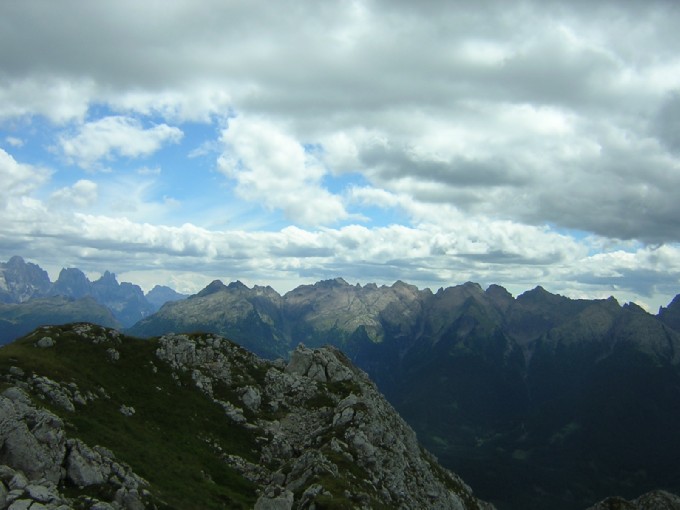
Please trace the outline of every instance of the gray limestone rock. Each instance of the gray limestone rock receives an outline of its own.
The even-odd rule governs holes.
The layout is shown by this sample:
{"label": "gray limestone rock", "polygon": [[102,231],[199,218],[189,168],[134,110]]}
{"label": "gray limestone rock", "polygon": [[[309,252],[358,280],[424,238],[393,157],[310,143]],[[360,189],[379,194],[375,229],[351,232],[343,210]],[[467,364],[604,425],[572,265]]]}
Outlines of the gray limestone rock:
{"label": "gray limestone rock", "polygon": [[8,510],[28,510],[33,507],[33,501],[29,499],[18,499],[9,504]]}
{"label": "gray limestone rock", "polygon": [[22,471],[30,480],[43,477],[53,482],[57,482],[61,476],[61,471],[65,453],[65,438],[62,420],[48,411],[35,408],[26,393],[16,387],[12,387],[4,391],[0,396],[0,463],[8,465],[14,469]]}
{"label": "gray limestone rock", "polygon": [[133,416],[136,412],[136,411],[133,406],[129,406],[122,404],[119,409],[120,413],[124,415],[125,416],[129,417]]}
{"label": "gray limestone rock", "polygon": [[353,375],[353,371],[347,364],[345,356],[335,349],[330,347],[312,350],[306,348],[301,344],[291,355],[291,359],[285,369],[286,373],[297,375],[306,376],[313,380],[321,382],[337,382],[352,379]]}
{"label": "gray limestone rock", "polygon": [[55,345],[55,341],[50,337],[49,336],[45,336],[40,339],[36,342],[36,346],[40,348],[49,348],[54,346]]}
{"label": "gray limestone rock", "polygon": [[71,391],[67,386],[63,386],[48,377],[34,375],[30,381],[31,386],[41,393],[56,405],[66,410],[72,412],[76,410],[72,400]]}
{"label": "gray limestone rock", "polygon": [[[259,487],[260,495],[254,507],[261,510],[319,509],[332,498],[339,507],[367,509],[380,505],[390,508],[479,509],[485,508],[458,477],[441,468],[418,444],[415,434],[388,404],[365,373],[352,366],[346,357],[335,348],[308,349],[301,345],[293,353],[289,363],[263,361],[235,345],[211,335],[167,335],[159,339],[153,366],[159,365],[152,385],[160,391],[167,385],[159,378],[171,376],[187,391],[198,391],[224,409],[225,419],[253,434],[255,458],[236,455],[213,437],[201,437],[220,460]],[[0,477],[6,505],[28,505],[35,509],[44,506],[52,510],[74,503],[59,494],[56,483],[81,488],[88,508],[98,510],[144,509],[144,481],[114,457],[113,453],[99,446],[89,446],[77,439],[66,439],[63,422],[53,414],[37,409],[25,392],[9,388],[0,397]],[[107,388],[92,389],[79,380],[57,382],[37,374],[25,385],[33,394],[68,408],[63,402],[77,403],[79,408],[94,399],[132,417],[135,409],[108,397]],[[121,339],[99,330],[77,326],[93,343],[106,343],[110,353]],[[128,361],[122,357],[111,369],[120,369]],[[106,500],[98,501],[92,494],[107,494]],[[202,479],[211,479],[206,470]]]}
{"label": "gray limestone rock", "polygon": [[106,351],[110,361],[115,362],[119,360],[120,359],[120,355],[119,351],[114,348],[108,348],[107,351]]}
{"label": "gray limestone rock", "polygon": [[610,497],[588,508],[588,510],[680,510],[680,497],[674,494],[662,490],[658,490],[647,493],[632,501],[628,501],[620,497]]}
{"label": "gray limestone rock", "polygon": [[257,411],[261,404],[261,396],[260,391],[256,388],[252,386],[247,386],[241,396],[242,401],[246,407],[253,411]]}
{"label": "gray limestone rock", "polygon": [[294,496],[291,491],[285,490],[282,494],[269,496],[270,495],[264,495],[258,498],[253,510],[290,510],[293,508]]}
{"label": "gray limestone rock", "polygon": [[105,462],[100,453],[93,450],[79,440],[68,440],[68,455],[66,460],[67,478],[75,485],[81,487],[85,487],[93,485],[101,485],[108,479],[111,473],[110,466]]}
{"label": "gray limestone rock", "polygon": [[25,374],[24,370],[19,367],[13,366],[12,365],[9,369],[9,373],[14,376],[16,377],[23,378]]}
{"label": "gray limestone rock", "polygon": [[0,508],[66,510],[73,507],[72,502],[59,494],[58,484],[68,483],[80,487],[110,485],[116,492],[116,501],[107,507],[108,503],[100,501],[102,509],[107,508],[140,510],[144,508],[139,490],[146,482],[132,472],[129,467],[116,462],[112,452],[102,447],[90,447],[77,439],[66,439],[63,421],[50,412],[36,407],[24,390],[11,386],[0,395]]}

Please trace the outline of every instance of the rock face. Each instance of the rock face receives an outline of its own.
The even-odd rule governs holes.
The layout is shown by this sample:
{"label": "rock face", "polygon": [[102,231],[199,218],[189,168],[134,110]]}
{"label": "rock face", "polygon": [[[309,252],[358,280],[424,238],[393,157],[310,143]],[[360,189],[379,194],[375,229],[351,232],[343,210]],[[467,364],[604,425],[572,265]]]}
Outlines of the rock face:
{"label": "rock face", "polygon": [[56,281],[51,283],[48,273],[35,264],[24,261],[20,256],[15,256],[5,263],[0,263],[0,304],[8,305],[0,309],[0,344],[9,342],[29,332],[39,325],[64,323],[78,321],[87,321],[110,327],[128,327],[158,310],[165,302],[179,300],[186,297],[167,287],[155,287],[146,297],[140,287],[131,283],[117,281],[115,274],[106,271],[98,280],[91,282],[82,271],[76,268],[63,268]]}
{"label": "rock face", "polygon": [[[493,508],[477,500],[459,477],[441,468],[433,457],[420,447],[414,433],[383,398],[365,374],[354,367],[345,355],[335,348],[309,349],[301,345],[293,352],[287,365],[266,362],[228,345],[216,337],[192,339],[184,334],[161,337],[157,355],[177,370],[190,374],[197,387],[224,407],[228,418],[258,432],[262,442],[259,465],[248,463],[235,456],[229,456],[228,461],[245,476],[261,486],[261,494],[254,508],[313,508],[313,502],[331,501],[343,508],[373,508],[379,504],[392,508],[429,508],[438,509]],[[230,384],[240,396],[242,408],[219,400],[212,389],[220,383]],[[242,386],[236,374],[242,372],[244,364],[256,368],[262,379]]]}
{"label": "rock face", "polygon": [[46,295],[51,285],[48,274],[38,266],[32,263],[26,263],[20,256],[15,256],[5,263],[0,263],[0,302],[9,303],[22,303],[34,297],[40,297]]}
{"label": "rock face", "polygon": [[53,325],[84,321],[95,323],[108,327],[122,327],[108,308],[98,303],[91,297],[76,299],[67,298],[62,296],[34,298],[21,303],[0,303],[0,345],[8,343],[21,336],[29,333],[40,326],[49,324]]}
{"label": "rock face", "polygon": [[[144,319],[128,331],[143,336],[199,331],[225,336],[266,358],[288,357],[300,340],[312,349],[328,343],[336,346],[369,375],[442,464],[463,476],[479,494],[506,509],[541,509],[548,498],[555,510],[585,507],[610,494],[620,494],[629,499],[659,486],[680,492],[680,436],[675,431],[680,428],[680,319],[680,296],[655,317],[633,304],[620,305],[614,298],[599,300],[570,299],[537,287],[515,298],[499,285],[485,289],[472,282],[431,292],[397,281],[393,286],[352,285],[339,278],[297,288],[282,296],[269,287],[248,287],[237,281],[226,286],[218,280],[187,300],[166,304],[158,313]],[[267,409],[264,393],[254,384],[235,399],[222,398],[224,411],[241,423],[249,423],[248,413]],[[216,383],[197,368],[186,374],[193,382],[219,398],[221,383]],[[294,362],[313,371],[304,375],[319,384],[327,384],[332,375],[303,358]],[[140,407],[121,400],[115,412],[137,410],[130,418],[140,417]],[[13,331],[17,324],[0,315],[0,334]],[[107,274],[97,285],[103,289],[116,287],[115,275]],[[69,287],[74,292],[83,279],[74,274]],[[107,358],[114,362],[118,354],[110,352]]]}
{"label": "rock face", "polygon": [[[224,285],[218,280],[188,300],[175,303],[137,324],[130,332],[141,335],[200,330],[221,333],[267,357],[286,356],[300,340],[311,348],[330,342],[367,373],[442,464],[464,476],[480,494],[507,509],[542,509],[547,497],[556,510],[580,509],[609,494],[622,494],[629,498],[659,486],[680,491],[680,437],[675,432],[680,426],[677,389],[680,385],[680,297],[655,317],[633,304],[622,305],[613,298],[597,300],[573,299],[551,293],[539,286],[515,298],[497,284],[485,289],[472,282],[431,292],[397,281],[393,286],[352,285],[339,278],[298,287],[282,296],[239,284]],[[329,375],[321,369],[307,376],[321,382]],[[305,368],[309,360],[293,358],[294,364]]]}
{"label": "rock face", "polygon": [[[373,508],[492,509],[490,505],[479,500],[458,476],[446,470],[418,442],[415,434],[380,394],[373,383],[335,347],[312,349],[299,345],[288,362],[263,360],[225,339],[211,334],[191,335],[173,334],[146,341],[126,337],[112,330],[83,324],[42,329],[0,350],[0,382],[9,385],[0,398],[0,508],[91,508],[156,508],[162,499],[166,508],[219,506],[256,509]],[[122,450],[149,479],[141,479],[119,456]],[[181,474],[175,479],[163,481],[158,472]],[[86,431],[90,443],[71,434]],[[49,410],[34,404],[41,400]],[[134,379],[134,386],[120,385]]]}
{"label": "rock face", "polygon": [[589,508],[588,510],[680,510],[680,497],[665,491],[652,491],[641,496],[635,500],[629,501],[619,497],[611,497],[604,500]]}
{"label": "rock face", "polygon": [[[123,464],[117,462],[113,453],[101,447],[91,448],[78,439],[67,439],[63,420],[49,411],[36,407],[27,393],[16,387],[11,387],[0,394],[0,508],[18,509],[23,508],[64,510],[85,504],[92,508],[129,509],[142,509],[146,482]],[[75,498],[64,496],[60,491],[66,485],[74,485],[81,488],[95,486],[100,488],[107,487],[112,499],[108,501],[90,497]]]}
{"label": "rock face", "polygon": [[146,299],[153,307],[155,312],[156,311],[161,308],[165,303],[170,302],[179,301],[189,296],[177,292],[172,288],[165,286],[156,285],[153,289],[145,294]]}

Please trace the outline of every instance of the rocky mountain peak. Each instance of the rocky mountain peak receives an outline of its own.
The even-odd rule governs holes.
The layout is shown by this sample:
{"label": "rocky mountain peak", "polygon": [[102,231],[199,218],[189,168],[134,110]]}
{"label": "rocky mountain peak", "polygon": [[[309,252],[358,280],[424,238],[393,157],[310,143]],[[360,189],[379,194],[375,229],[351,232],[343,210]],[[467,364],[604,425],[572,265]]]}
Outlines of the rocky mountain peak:
{"label": "rocky mountain peak", "polygon": [[179,293],[167,286],[155,285],[150,291],[145,294],[146,300],[153,306],[156,312],[164,303],[182,300],[188,296]]}
{"label": "rocky mountain peak", "polygon": [[223,282],[219,280],[214,280],[209,284],[202,290],[193,297],[202,297],[217,293],[223,291],[227,290],[227,286],[225,286]]}
{"label": "rocky mountain peak", "polygon": [[556,295],[549,292],[544,288],[539,285],[534,288],[523,293],[518,296],[517,300],[524,303],[530,303],[553,302],[559,301],[561,299],[566,299],[559,295]]}
{"label": "rocky mountain peak", "polygon": [[324,288],[338,288],[350,286],[347,281],[340,277],[337,277],[333,279],[323,280],[318,282],[314,284],[315,287]]}
{"label": "rocky mountain peak", "polygon": [[93,282],[93,285],[105,287],[118,287],[118,282],[115,274],[107,270],[106,270],[99,279]]}
{"label": "rocky mountain peak", "polygon": [[505,313],[514,302],[513,296],[503,287],[499,285],[493,284],[486,289],[485,294],[486,296],[493,305],[504,313]]}
{"label": "rocky mountain peak", "polygon": [[670,327],[680,332],[680,294],[675,296],[675,297],[667,307],[661,307],[658,314],[660,320]]}
{"label": "rocky mountain peak", "polygon": [[250,289],[244,284],[241,281],[237,280],[238,281],[230,282],[226,287],[230,290],[242,291],[246,291]]}
{"label": "rocky mountain peak", "polygon": [[76,268],[63,268],[60,272],[58,279],[54,282],[50,294],[57,295],[69,296],[77,299],[91,294],[91,283],[83,272]]}
{"label": "rocky mountain peak", "polygon": [[14,256],[6,263],[0,264],[0,302],[13,303],[22,303],[34,297],[41,297],[46,295],[50,288],[51,284],[48,273],[35,264],[25,262],[23,258],[19,256]]}

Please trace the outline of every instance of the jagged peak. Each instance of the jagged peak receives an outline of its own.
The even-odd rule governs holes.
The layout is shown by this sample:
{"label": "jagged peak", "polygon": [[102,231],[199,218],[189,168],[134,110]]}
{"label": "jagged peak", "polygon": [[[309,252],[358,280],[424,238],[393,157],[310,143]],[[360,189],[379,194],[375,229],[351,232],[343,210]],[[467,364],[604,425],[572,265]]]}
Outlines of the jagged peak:
{"label": "jagged peak", "polygon": [[239,280],[235,280],[237,281],[230,282],[227,286],[226,288],[230,290],[249,290],[249,288]]}
{"label": "jagged peak", "polygon": [[109,272],[111,271],[106,270],[100,278],[93,283],[99,284],[103,284],[116,285],[118,284],[115,273]]}
{"label": "jagged peak", "polygon": [[496,284],[490,284],[487,288],[485,292],[488,294],[492,294],[506,296],[511,298],[513,297],[511,293],[504,287],[500,285]]}
{"label": "jagged peak", "polygon": [[518,296],[517,300],[526,302],[528,301],[551,300],[566,300],[570,299],[558,294],[554,294],[548,291],[543,287],[541,285],[537,285],[536,287],[530,290],[526,291]]}
{"label": "jagged peak", "polygon": [[451,295],[470,295],[468,294],[480,295],[484,294],[484,290],[482,288],[480,284],[473,282],[466,282],[466,283],[458,285],[447,287],[446,288],[440,287],[435,295],[441,296],[442,294]]}
{"label": "jagged peak", "polygon": [[476,282],[468,281],[461,285],[465,288],[477,290],[479,291],[483,291],[483,290],[480,284]]}
{"label": "jagged peak", "polygon": [[636,313],[640,313],[647,314],[649,313],[643,308],[639,305],[634,302],[631,301],[623,305],[623,309]]}
{"label": "jagged peak", "polygon": [[672,310],[680,310],[680,294],[677,294],[671,301],[668,305],[669,306],[665,307],[661,306],[659,309],[658,315],[662,315]]}
{"label": "jagged peak", "polygon": [[221,291],[225,291],[227,288],[221,280],[215,279],[203,289],[192,297],[202,297],[210,295]]}
{"label": "jagged peak", "polygon": [[77,277],[82,277],[86,278],[86,276],[80,269],[76,268],[62,268],[60,271],[57,281],[64,278],[72,277],[76,276]]}
{"label": "jagged peak", "polygon": [[17,255],[13,255],[6,264],[9,267],[18,267],[26,265],[26,263],[24,259],[20,256]]}
{"label": "jagged peak", "polygon": [[341,287],[350,286],[348,282],[341,277],[335,277],[337,278],[324,280],[320,281],[313,285],[315,287],[322,288],[326,288]]}
{"label": "jagged peak", "polygon": [[393,289],[405,288],[406,289],[417,291],[418,287],[414,285],[410,284],[407,283],[401,280],[397,280],[392,286]]}

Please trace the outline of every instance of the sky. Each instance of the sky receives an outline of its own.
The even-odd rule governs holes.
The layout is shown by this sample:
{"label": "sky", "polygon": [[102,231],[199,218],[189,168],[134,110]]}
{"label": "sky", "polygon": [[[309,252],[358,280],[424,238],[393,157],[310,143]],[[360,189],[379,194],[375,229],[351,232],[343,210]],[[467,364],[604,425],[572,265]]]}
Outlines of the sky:
{"label": "sky", "polygon": [[469,282],[504,285],[515,296],[538,285],[565,296],[635,301],[654,313],[680,292],[680,30],[680,3],[672,1],[408,1],[294,0],[268,1],[4,0],[0,10],[0,261],[17,254],[46,268],[54,281],[62,267],[77,267],[93,278],[107,270],[148,290],[158,283],[192,294],[214,279],[271,286],[282,293],[302,284],[340,276],[352,284],[407,282],[431,290]]}

